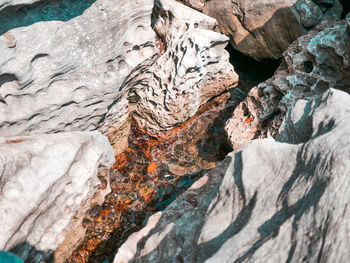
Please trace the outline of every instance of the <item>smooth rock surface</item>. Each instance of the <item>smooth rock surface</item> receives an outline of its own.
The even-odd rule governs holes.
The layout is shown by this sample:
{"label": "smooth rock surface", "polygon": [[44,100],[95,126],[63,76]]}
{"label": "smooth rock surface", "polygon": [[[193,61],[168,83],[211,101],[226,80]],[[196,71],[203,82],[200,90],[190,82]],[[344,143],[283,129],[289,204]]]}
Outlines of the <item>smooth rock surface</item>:
{"label": "smooth rock surface", "polygon": [[[215,31],[217,26],[216,20],[198,12],[173,0],[156,0],[153,13],[154,17],[153,27],[159,38],[164,49],[162,53],[152,59],[147,60],[135,68],[121,88],[128,92],[128,100],[132,109],[134,118],[141,127],[147,129],[150,134],[168,130],[192,117],[200,107],[210,99],[227,89],[236,86],[238,82],[238,77],[229,61],[229,53],[224,49],[228,42],[229,38]],[[115,132],[116,122],[119,122],[119,112],[122,107],[122,98],[121,103],[117,102],[107,115],[104,127],[108,127],[107,135]]]}
{"label": "smooth rock surface", "polygon": [[[0,96],[0,136],[10,136],[78,130],[92,130],[97,128],[103,121],[108,109],[121,94],[119,88],[127,76],[136,65],[155,54],[155,34],[151,27],[151,14],[154,0],[139,1],[133,0],[129,1],[95,0],[81,1],[77,0],[47,1],[24,1],[0,1],[0,7],[4,8],[0,13]],[[128,101],[124,100],[119,113],[121,124],[128,117]]]}
{"label": "smooth rock surface", "polygon": [[256,59],[275,59],[279,58],[292,42],[323,21],[337,19],[341,18],[342,8],[339,0],[324,1],[302,0],[209,0],[205,1],[201,0],[185,0],[185,3],[218,20],[220,31],[231,38],[231,43],[235,49]]}
{"label": "smooth rock surface", "polygon": [[[110,167],[114,162],[114,153],[106,137],[97,132],[76,132],[51,135],[40,135],[0,138],[0,211],[0,250],[10,250],[18,255],[26,262],[41,262],[47,260],[58,247],[65,240],[67,232],[74,230],[81,224],[82,218],[93,200],[103,201],[103,196],[109,192],[108,188],[103,189],[97,176],[99,167]],[[55,255],[55,262],[64,262],[60,255]],[[65,253],[62,248],[59,253]],[[66,247],[70,251],[73,247]]]}
{"label": "smooth rock surface", "polygon": [[301,37],[291,45],[285,53],[281,66],[277,70],[272,78],[254,88],[249,92],[247,97],[235,110],[231,119],[227,122],[226,129],[235,151],[241,149],[246,143],[255,138],[265,138],[270,136],[275,137],[285,115],[293,106],[296,100],[301,99],[309,100],[322,93],[330,88],[335,88],[350,92],[350,25],[349,20],[332,23],[326,23],[311,31],[306,35]]}
{"label": "smooth rock surface", "polygon": [[[299,100],[286,118],[280,131],[285,143],[277,142],[272,139],[255,140],[242,151],[230,154],[216,168],[205,175],[165,210],[152,216],[144,229],[130,237],[117,253],[114,263],[129,262],[278,262],[347,262],[349,253],[350,210],[347,209],[350,198],[347,193],[350,183],[350,164],[349,160],[350,142],[350,95],[342,91],[331,89],[311,101]],[[308,131],[296,137],[288,137],[289,131],[295,127]]]}

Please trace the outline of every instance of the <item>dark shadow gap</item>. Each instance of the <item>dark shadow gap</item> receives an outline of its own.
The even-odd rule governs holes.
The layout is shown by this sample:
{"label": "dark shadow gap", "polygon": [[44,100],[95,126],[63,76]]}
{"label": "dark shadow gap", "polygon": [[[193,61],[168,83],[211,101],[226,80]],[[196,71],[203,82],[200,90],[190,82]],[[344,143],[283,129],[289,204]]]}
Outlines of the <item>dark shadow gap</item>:
{"label": "dark shadow gap", "polygon": [[226,48],[230,55],[230,62],[234,67],[235,72],[239,75],[239,83],[237,88],[239,88],[247,93],[251,90],[250,89],[262,82],[263,82],[272,77],[274,73],[281,63],[281,59],[277,60],[267,60],[259,61],[255,60],[248,56],[243,54],[236,50],[229,44]]}
{"label": "dark shadow gap", "polygon": [[340,0],[341,3],[343,7],[342,18],[343,20],[346,16],[350,11],[350,1],[348,0]]}

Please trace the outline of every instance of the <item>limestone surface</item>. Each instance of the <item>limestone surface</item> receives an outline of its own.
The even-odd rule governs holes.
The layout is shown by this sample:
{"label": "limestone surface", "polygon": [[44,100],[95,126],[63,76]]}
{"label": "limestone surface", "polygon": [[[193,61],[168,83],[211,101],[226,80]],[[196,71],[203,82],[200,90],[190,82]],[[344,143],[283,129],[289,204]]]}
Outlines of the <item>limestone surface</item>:
{"label": "limestone surface", "polygon": [[[348,195],[350,167],[349,163],[350,139],[350,95],[342,91],[330,89],[310,101],[299,100],[286,117],[280,132],[285,142],[278,142],[271,138],[252,141],[243,151],[229,154],[216,168],[206,174],[166,209],[150,217],[145,228],[131,236],[118,252],[113,263],[133,262],[224,262],[348,262],[349,240],[348,236],[350,225],[348,204],[350,200]],[[304,132],[289,138],[290,132],[295,128]]]}
{"label": "limestone surface", "polygon": [[[121,93],[119,89],[126,77],[136,65],[155,54],[154,42],[155,34],[151,27],[152,0],[141,1],[131,0],[116,1],[110,0],[72,0],[52,1],[15,0],[11,1],[0,1],[0,90],[0,136],[10,136],[78,130],[94,130],[102,123],[108,110]],[[128,107],[126,99],[120,111],[121,123],[127,118]]]}
{"label": "limestone surface", "polygon": [[[168,130],[192,117],[203,104],[213,97],[228,89],[237,85],[238,77],[229,61],[229,53],[224,49],[228,42],[228,37],[216,32],[217,24],[216,20],[198,12],[173,0],[156,0],[153,12],[153,27],[158,37],[163,49],[161,53],[137,66],[124,83],[121,89],[128,93],[127,99],[134,118],[140,127],[147,129],[150,134]],[[114,133],[116,125],[119,121],[119,114],[123,99],[122,97],[111,109],[107,115],[104,127],[108,127],[107,134]]]}
{"label": "limestone surface", "polygon": [[[104,167],[109,168],[114,162],[114,153],[106,137],[97,132],[74,132],[49,135],[38,135],[0,138],[0,145],[0,240],[0,250],[10,250],[18,255],[26,262],[42,262],[51,258],[53,253],[56,249],[55,262],[63,262],[62,255],[69,254],[73,248],[69,246],[58,248],[65,241],[67,232],[75,231],[81,222],[85,213],[93,200],[101,202],[110,189],[102,189],[97,175]],[[74,239],[80,239],[76,235]]]}
{"label": "limestone surface", "polygon": [[231,43],[235,49],[256,59],[275,59],[279,58],[292,42],[320,23],[327,20],[340,19],[342,11],[342,7],[339,0],[322,0],[318,1],[310,0],[205,0],[184,0],[187,4],[218,20],[220,31],[231,38]]}

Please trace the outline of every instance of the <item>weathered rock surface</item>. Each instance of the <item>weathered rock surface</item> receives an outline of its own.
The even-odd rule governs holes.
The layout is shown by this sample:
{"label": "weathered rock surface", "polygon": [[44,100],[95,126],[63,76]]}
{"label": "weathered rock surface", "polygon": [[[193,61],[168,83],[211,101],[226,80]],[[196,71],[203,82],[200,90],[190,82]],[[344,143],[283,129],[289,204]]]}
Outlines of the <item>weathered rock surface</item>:
{"label": "weathered rock surface", "polygon": [[257,59],[274,59],[279,58],[292,42],[312,28],[325,20],[339,19],[342,12],[342,8],[339,0],[322,1],[304,0],[266,0],[262,1],[250,0],[184,0],[187,4],[218,20],[220,31],[230,37],[232,46],[241,52]]}
{"label": "weathered rock surface", "polygon": [[[215,32],[217,25],[216,20],[198,12],[173,0],[156,0],[154,10],[154,29],[161,40],[164,50],[159,56],[147,60],[135,68],[123,85],[122,89],[128,92],[128,100],[133,108],[134,118],[141,127],[146,129],[151,133],[168,130],[192,117],[203,103],[227,89],[235,86],[238,82],[238,77],[229,61],[229,55],[225,48],[229,39],[220,33]],[[118,113],[121,107],[119,102],[108,113],[105,124],[108,129],[107,134],[115,133],[115,122],[119,122]]]}
{"label": "weathered rock surface", "polygon": [[[110,167],[114,162],[114,153],[106,137],[97,132],[76,132],[51,135],[39,135],[3,138],[0,139],[0,233],[0,249],[13,251],[27,262],[41,262],[48,259],[56,248],[55,262],[64,262],[62,257],[71,254],[73,239],[79,239],[77,228],[81,223],[82,217],[89,207],[92,201],[102,202],[105,194],[109,191],[108,187],[102,187],[96,173],[104,167]],[[76,235],[67,240],[66,233],[73,230]]]}
{"label": "weathered rock surface", "polygon": [[[151,27],[152,0],[140,1],[125,1],[97,0],[77,1],[79,0],[45,1],[21,0],[23,1],[0,1],[0,12],[0,72],[0,136],[11,136],[38,133],[79,130],[92,130],[98,127],[110,107],[120,94],[119,88],[127,76],[136,65],[155,54],[154,42],[155,34]],[[126,99],[119,116],[121,124],[127,116],[128,107]]]}
{"label": "weathered rock surface", "polygon": [[[0,58],[0,136],[8,136],[78,130],[93,130],[97,128],[109,136],[112,143],[120,143],[121,138],[127,138],[128,128],[127,121],[132,113],[141,127],[156,131],[169,129],[191,117],[203,103],[224,90],[237,84],[239,78],[228,61],[229,55],[224,49],[228,42],[228,38],[215,31],[217,26],[216,20],[173,1],[132,1],[104,1],[100,0],[78,1],[64,0],[62,1],[44,1],[33,4],[33,1],[8,1],[3,3],[4,9],[0,16],[0,52],[5,55]],[[160,38],[155,47],[156,35],[151,26],[151,12],[154,4],[152,25]]]}
{"label": "weathered rock surface", "polygon": [[[179,262],[254,262],[348,262],[349,242],[348,236],[350,225],[348,204],[350,200],[348,195],[350,167],[349,156],[350,146],[350,95],[342,91],[331,89],[311,101],[299,100],[285,119],[280,135],[284,138],[284,143],[277,142],[272,139],[255,140],[242,151],[229,154],[224,161],[198,181],[166,209],[150,217],[145,228],[131,236],[125,244],[119,249],[114,262],[168,262],[169,260]],[[290,131],[296,128],[305,132],[290,136]]]}
{"label": "weathered rock surface", "polygon": [[309,100],[330,88],[335,88],[350,92],[350,48],[349,44],[350,40],[350,17],[344,21],[328,24],[324,24],[300,38],[292,44],[284,54],[283,62],[272,78],[252,89],[245,100],[236,108],[231,119],[227,122],[226,129],[233,146],[235,150],[241,149],[246,143],[255,138],[265,138],[270,136],[275,137],[284,117],[288,110],[292,108],[296,100],[301,99],[305,99]]}

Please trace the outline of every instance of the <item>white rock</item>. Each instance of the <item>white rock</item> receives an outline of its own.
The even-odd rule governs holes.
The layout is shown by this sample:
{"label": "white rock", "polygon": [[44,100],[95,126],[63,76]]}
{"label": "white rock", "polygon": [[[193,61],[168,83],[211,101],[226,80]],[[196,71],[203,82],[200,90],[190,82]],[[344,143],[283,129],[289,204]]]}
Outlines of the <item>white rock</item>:
{"label": "white rock", "polygon": [[[215,32],[217,25],[216,20],[198,12],[173,0],[155,1],[154,14],[154,29],[162,41],[165,47],[164,53],[137,66],[125,82],[122,89],[128,91],[128,97],[135,119],[140,126],[147,129],[151,133],[168,130],[192,117],[199,108],[211,98],[238,84],[238,77],[229,61],[229,53],[224,49],[230,39],[219,33]],[[119,112],[123,101],[114,106],[107,115],[104,127],[108,127],[108,134],[114,132],[113,128],[120,118]]]}
{"label": "white rock", "polygon": [[[122,95],[119,89],[125,78],[135,66],[155,53],[154,46],[155,34],[151,27],[151,13],[153,6],[153,0],[138,1],[134,0],[129,1],[97,0],[75,1],[68,0],[56,1],[44,1],[31,5],[34,1],[0,1],[0,7],[5,8],[0,16],[0,94],[4,100],[0,104],[0,136],[11,136],[66,131],[96,129],[103,120],[109,106]],[[127,116],[128,110],[127,104],[123,104],[121,110],[121,124]],[[6,4],[14,7],[5,9]]]}
{"label": "white rock", "polygon": [[88,208],[96,191],[103,195],[107,194],[108,190],[100,191],[100,183],[97,176],[99,166],[110,167],[114,162],[114,153],[106,137],[97,132],[75,132],[50,135],[39,135],[3,138],[0,139],[0,211],[0,249],[10,250],[16,247],[23,259],[27,259],[31,262],[41,262],[33,258],[35,257],[44,259],[52,253],[64,240],[66,233],[73,229],[73,224],[81,224],[82,217]]}

